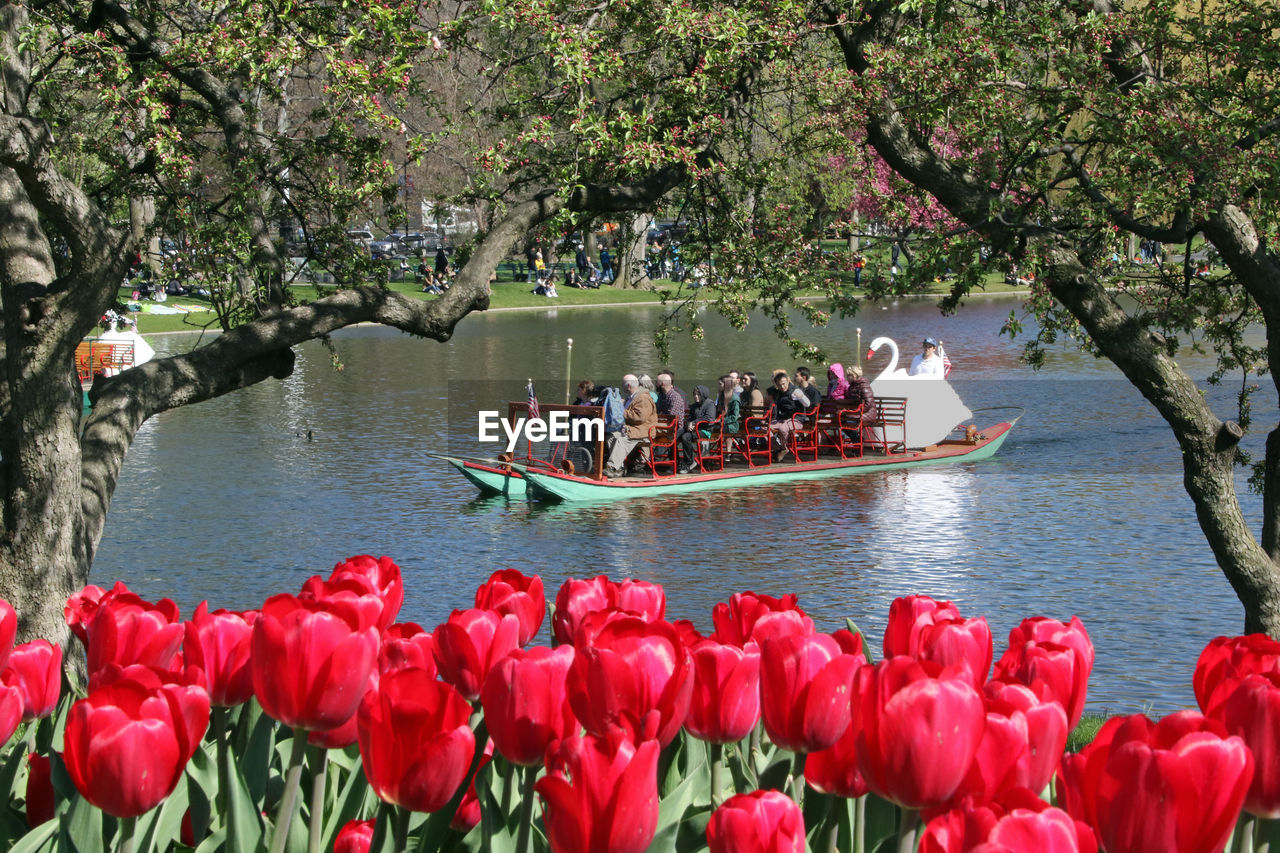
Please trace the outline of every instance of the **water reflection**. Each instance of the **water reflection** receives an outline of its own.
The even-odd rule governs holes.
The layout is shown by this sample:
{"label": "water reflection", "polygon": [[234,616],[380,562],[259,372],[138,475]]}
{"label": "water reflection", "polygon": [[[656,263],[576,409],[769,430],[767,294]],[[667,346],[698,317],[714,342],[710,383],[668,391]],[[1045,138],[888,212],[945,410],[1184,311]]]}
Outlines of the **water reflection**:
{"label": "water reflection", "polygon": [[[831,631],[852,616],[878,646],[891,599],[915,591],[955,600],[964,613],[987,614],[1000,650],[1010,627],[1032,614],[1084,618],[1100,652],[1090,695],[1092,708],[1165,710],[1191,704],[1190,670],[1208,638],[1239,629],[1240,608],[1209,555],[1182,487],[1176,442],[1143,399],[1105,364],[1065,350],[1038,376],[1016,366],[1020,344],[995,335],[1014,302],[976,302],[948,319],[926,304],[908,302],[830,326],[815,336],[841,360],[854,361],[857,326],[908,344],[926,334],[942,337],[956,366],[956,387],[969,407],[1021,404],[1028,411],[998,456],[989,461],[652,500],[572,506],[476,499],[474,489],[429,453],[448,446],[476,452],[474,411],[523,398],[525,378],[533,376],[546,402],[563,395],[566,337],[575,339],[571,377],[616,382],[624,372],[661,368],[652,344],[655,310],[571,310],[469,317],[447,347],[368,327],[334,336],[342,372],[321,345],[302,346],[294,377],[158,417],[141,431],[127,459],[95,568],[95,583],[124,579],[148,597],[173,596],[186,613],[204,598],[215,606],[250,607],[355,553],[390,554],[404,568],[407,584],[404,617],[431,626],[470,603],[473,589],[495,568],[510,566],[541,574],[552,591],[568,576],[641,577],[665,584],[671,615],[708,628],[711,607],[733,591],[795,592],[822,629]],[[683,387],[734,367],[763,371],[796,363],[760,323],[739,334],[708,313],[706,341],[676,340],[671,359]],[[1211,389],[1210,398],[1226,416],[1231,394]],[[1204,375],[1212,368],[1191,354],[1182,360]],[[1257,522],[1258,501],[1245,493],[1246,512]],[[1256,452],[1262,440],[1251,434],[1244,444]],[[163,347],[182,347],[185,338],[168,338]]]}

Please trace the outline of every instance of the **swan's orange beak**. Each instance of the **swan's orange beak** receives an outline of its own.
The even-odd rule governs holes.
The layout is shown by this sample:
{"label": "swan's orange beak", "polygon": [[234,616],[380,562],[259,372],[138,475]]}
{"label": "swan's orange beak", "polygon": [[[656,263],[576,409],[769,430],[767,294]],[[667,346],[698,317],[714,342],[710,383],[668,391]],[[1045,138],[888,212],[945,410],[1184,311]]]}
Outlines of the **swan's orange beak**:
{"label": "swan's orange beak", "polygon": [[868,349],[866,356],[866,359],[869,360],[873,358],[876,351],[872,349]]}

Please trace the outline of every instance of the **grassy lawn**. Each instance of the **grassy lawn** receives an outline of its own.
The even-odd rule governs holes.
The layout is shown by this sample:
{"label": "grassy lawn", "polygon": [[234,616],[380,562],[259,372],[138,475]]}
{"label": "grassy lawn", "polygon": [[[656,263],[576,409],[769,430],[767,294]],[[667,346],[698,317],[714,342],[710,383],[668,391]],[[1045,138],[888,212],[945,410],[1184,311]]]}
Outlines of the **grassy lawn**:
{"label": "grassy lawn", "polygon": [[[659,301],[659,296],[652,290],[621,289],[608,286],[587,290],[558,286],[558,298],[552,299],[532,294],[532,286],[525,281],[522,262],[515,268],[521,271],[513,280],[513,266],[504,263],[492,288],[491,308],[500,309],[628,303],[650,303]],[[189,314],[156,314],[136,312],[129,315],[137,320],[139,332],[145,335],[176,332],[199,332],[206,329],[217,331],[216,321],[207,301],[192,296],[171,296],[162,306],[191,309]],[[333,288],[297,285],[290,288],[292,294],[300,302],[309,302]],[[389,289],[417,298],[432,299],[436,297],[421,292],[413,281],[390,282]],[[998,275],[993,274],[984,289],[990,293],[1012,292],[1018,289],[1003,282]],[[941,294],[947,291],[947,283],[936,283],[926,293]],[[837,272],[837,276],[852,288],[853,276],[851,272]],[[120,288],[120,302],[128,302],[131,296],[130,288]],[[660,281],[658,286],[675,287],[674,282]],[[144,308],[153,303],[144,302]]]}

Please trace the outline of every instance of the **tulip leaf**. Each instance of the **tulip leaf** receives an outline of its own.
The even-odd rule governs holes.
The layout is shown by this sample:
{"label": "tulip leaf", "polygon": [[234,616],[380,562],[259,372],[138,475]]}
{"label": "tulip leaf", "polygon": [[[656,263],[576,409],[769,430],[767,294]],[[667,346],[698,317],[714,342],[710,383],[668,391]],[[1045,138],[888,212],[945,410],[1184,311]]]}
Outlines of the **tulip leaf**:
{"label": "tulip leaf", "polygon": [[702,751],[702,761],[689,773],[660,801],[657,829],[655,835],[648,848],[651,853],[659,853],[676,849],[676,840],[686,813],[694,803],[699,794],[707,794],[709,800],[710,772],[705,760],[705,751]]}
{"label": "tulip leaf", "polygon": [[57,848],[59,824],[58,820],[49,820],[22,836],[8,849],[10,853],[53,853]]}
{"label": "tulip leaf", "polygon": [[70,809],[61,822],[58,843],[59,853],[66,852],[108,849],[104,840],[103,813],[84,798],[77,796],[72,803]]}
{"label": "tulip leaf", "polygon": [[243,748],[236,751],[242,758],[240,764],[244,779],[248,781],[248,790],[253,802],[260,805],[264,802],[271,769],[272,749],[277,726],[276,722],[261,711],[255,700],[245,706],[237,726],[251,726],[247,742]]}
{"label": "tulip leaf", "polygon": [[21,798],[25,797],[25,792],[15,788],[15,783],[22,765],[26,760],[28,752],[23,741],[19,740],[10,748],[9,755],[0,771],[0,791],[11,795],[6,801],[14,797]]}
{"label": "tulip leaf", "polygon": [[208,834],[195,849],[195,853],[219,853],[224,850],[238,849],[225,845],[225,829],[221,828],[217,828]]}
{"label": "tulip leaf", "polygon": [[864,837],[866,850],[874,853],[878,850],[890,851],[895,849],[899,822],[899,810],[896,805],[873,794],[869,794],[866,801]]}
{"label": "tulip leaf", "polygon": [[253,851],[261,848],[264,831],[261,812],[256,803],[261,801],[254,798],[242,766],[234,761],[230,761],[230,790],[226,792],[228,810],[234,810],[235,816],[234,822],[228,822],[229,814],[221,816],[228,832],[233,825],[235,830],[235,837],[231,838],[227,849],[242,851]]}
{"label": "tulip leaf", "polygon": [[136,849],[142,853],[153,851],[169,851],[179,838],[184,814],[188,811],[189,802],[188,791],[186,785],[178,785],[174,792],[167,797],[160,805],[138,819],[135,831],[140,840]]}
{"label": "tulip leaf", "polygon": [[[359,818],[365,811],[366,794],[370,791],[367,780],[357,761],[348,774],[346,779],[333,803],[329,804],[322,837],[322,850],[330,850],[338,832],[348,821]],[[344,754],[340,751],[335,751],[336,755],[331,755],[331,767],[339,762],[333,759]]]}
{"label": "tulip leaf", "polygon": [[853,619],[847,617],[845,621],[847,629],[858,636],[861,642],[864,657],[869,664],[875,663],[872,651],[864,632],[862,632]]}

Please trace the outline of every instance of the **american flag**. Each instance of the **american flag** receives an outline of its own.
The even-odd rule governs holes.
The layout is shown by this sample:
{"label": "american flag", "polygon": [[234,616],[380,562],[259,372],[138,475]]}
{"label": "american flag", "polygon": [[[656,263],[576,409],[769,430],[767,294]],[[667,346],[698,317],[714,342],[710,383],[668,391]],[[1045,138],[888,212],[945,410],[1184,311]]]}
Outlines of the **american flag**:
{"label": "american flag", "polygon": [[527,399],[528,415],[530,419],[540,418],[540,409],[532,381],[530,379],[527,386]]}
{"label": "american flag", "polygon": [[944,378],[946,378],[950,373],[952,369],[952,362],[939,345],[939,353],[942,358],[944,369]]}

